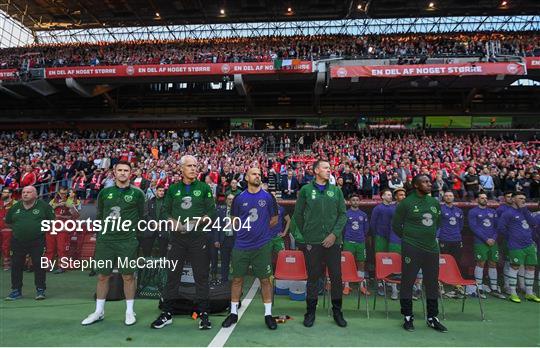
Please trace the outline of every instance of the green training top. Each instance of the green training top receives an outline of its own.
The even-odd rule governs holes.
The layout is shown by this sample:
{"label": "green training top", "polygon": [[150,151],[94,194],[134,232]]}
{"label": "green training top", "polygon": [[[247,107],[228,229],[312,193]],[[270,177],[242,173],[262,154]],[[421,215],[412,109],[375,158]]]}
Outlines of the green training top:
{"label": "green training top", "polygon": [[314,181],[303,186],[298,194],[293,217],[298,229],[297,237],[309,244],[321,243],[332,232],[336,237],[336,244],[342,244],[342,232],[347,221],[345,201],[343,194],[340,188],[334,185],[326,184],[322,190],[315,186]]}
{"label": "green training top", "polygon": [[441,211],[439,202],[434,198],[428,195],[421,197],[415,191],[398,204],[392,220],[392,230],[405,242],[428,252],[439,253],[439,248],[436,236],[437,231],[440,226]]}
{"label": "green training top", "polygon": [[55,220],[55,215],[51,206],[43,200],[38,199],[31,208],[27,209],[24,206],[22,201],[15,203],[8,211],[6,215],[5,222],[9,225],[12,230],[14,240],[15,239],[24,242],[42,238],[44,234],[41,224],[42,220]]}
{"label": "green training top", "polygon": [[[99,192],[97,202],[97,213],[96,218],[102,221],[102,228],[98,235],[98,240],[109,241],[115,241],[132,239],[136,239],[138,233],[137,228],[138,222],[144,218],[145,200],[145,195],[138,187],[131,185],[125,188],[120,188],[115,185],[103,189]],[[120,218],[121,223],[128,220],[132,222],[128,231],[123,231],[117,223],[112,229],[112,220]],[[106,226],[105,219],[108,217],[111,218]]]}
{"label": "green training top", "polygon": [[[201,218],[206,215],[213,220],[216,216],[216,212],[215,203],[210,186],[207,184],[198,180],[194,180],[190,185],[186,185],[183,181],[171,185],[167,191],[164,204],[164,214],[166,219],[171,218],[176,220],[180,220],[180,224],[185,224],[185,219]],[[197,232],[204,233],[203,229],[207,226],[208,222],[201,219],[197,227]],[[195,224],[197,221],[190,221],[190,224]]]}

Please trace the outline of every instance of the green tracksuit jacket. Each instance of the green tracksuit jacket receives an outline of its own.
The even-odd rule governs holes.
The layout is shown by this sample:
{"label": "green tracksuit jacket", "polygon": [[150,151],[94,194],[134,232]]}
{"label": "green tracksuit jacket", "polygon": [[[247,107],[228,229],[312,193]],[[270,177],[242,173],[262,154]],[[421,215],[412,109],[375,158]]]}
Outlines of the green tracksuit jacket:
{"label": "green tracksuit jacket", "polygon": [[336,244],[342,244],[342,232],[347,221],[345,200],[341,189],[334,185],[327,184],[322,191],[312,182],[304,186],[299,191],[294,213],[293,218],[298,229],[298,233],[306,244],[316,244],[321,243],[332,232],[336,237]]}

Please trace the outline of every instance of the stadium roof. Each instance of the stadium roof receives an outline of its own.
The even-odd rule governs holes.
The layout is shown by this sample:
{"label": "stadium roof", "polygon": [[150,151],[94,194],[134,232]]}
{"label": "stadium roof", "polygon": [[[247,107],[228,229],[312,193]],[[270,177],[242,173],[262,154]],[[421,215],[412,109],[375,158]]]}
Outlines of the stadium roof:
{"label": "stadium roof", "polygon": [[12,0],[0,4],[0,8],[32,31],[99,28],[107,27],[173,25],[277,21],[327,20],[343,19],[368,18],[438,17],[445,16],[528,15],[540,13],[540,1],[536,0],[400,0],[217,0],[55,0],[51,1],[31,0]]}

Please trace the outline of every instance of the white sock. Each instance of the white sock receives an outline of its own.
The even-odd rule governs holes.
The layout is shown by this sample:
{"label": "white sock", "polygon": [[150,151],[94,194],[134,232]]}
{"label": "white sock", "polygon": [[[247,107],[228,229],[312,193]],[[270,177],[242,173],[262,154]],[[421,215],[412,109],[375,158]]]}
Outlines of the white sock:
{"label": "white sock", "polygon": [[344,287],[349,287],[349,282],[344,282]]}
{"label": "white sock", "polygon": [[231,314],[239,314],[237,313],[239,302],[231,302],[230,311]]}
{"label": "white sock", "polygon": [[532,270],[525,270],[525,280],[524,278],[526,293],[527,295],[531,295],[533,294],[534,276],[534,271]]}
{"label": "white sock", "polygon": [[510,291],[512,295],[517,295],[516,290],[517,280],[518,270],[511,267],[510,267],[508,271],[508,279],[509,277],[508,284],[509,282]]}
{"label": "white sock", "polygon": [[105,299],[97,299],[96,302],[96,308],[95,312],[98,313],[103,313],[104,311]]}
{"label": "white sock", "polygon": [[518,274],[519,288],[521,289],[525,289],[525,269],[523,265],[522,264],[519,268]]}
{"label": "white sock", "polygon": [[392,292],[393,293],[397,293],[398,289],[397,291],[397,284],[393,283],[391,284]]}
{"label": "white sock", "polygon": [[509,283],[508,272],[510,267],[510,263],[507,261],[505,261],[503,269],[504,287],[507,288],[509,287]]}
{"label": "white sock", "polygon": [[477,286],[481,291],[482,289],[481,285],[473,286],[475,285],[468,285],[465,287],[465,291],[466,295],[470,295],[476,292]]}
{"label": "white sock", "polygon": [[133,310],[134,305],[134,301],[133,299],[131,300],[126,300],[126,313],[131,313],[135,312]]}
{"label": "white sock", "polygon": [[489,268],[488,269],[488,274],[490,281],[490,288],[493,290],[497,290],[498,288],[498,277],[497,268],[495,267],[491,267]]}
{"label": "white sock", "polygon": [[483,279],[483,273],[484,271],[483,267],[477,266],[475,266],[474,273],[475,280],[477,285],[480,288],[478,289],[482,289]]}
{"label": "white sock", "polygon": [[265,311],[265,316],[270,315],[272,315],[272,310],[271,312],[272,307],[272,303],[264,303]]}
{"label": "white sock", "polygon": [[411,316],[405,316],[406,320],[409,321],[411,320]]}
{"label": "white sock", "polygon": [[365,278],[365,274],[364,271],[359,271],[361,270],[357,271],[357,275],[362,278]]}

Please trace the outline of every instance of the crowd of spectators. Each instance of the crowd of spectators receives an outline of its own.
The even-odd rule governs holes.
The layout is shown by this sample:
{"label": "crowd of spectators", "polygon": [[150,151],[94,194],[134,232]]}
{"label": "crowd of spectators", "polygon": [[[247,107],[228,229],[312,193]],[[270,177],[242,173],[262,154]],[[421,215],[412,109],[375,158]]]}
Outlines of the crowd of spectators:
{"label": "crowd of spectators", "polygon": [[498,53],[507,55],[526,56],[540,55],[540,37],[538,33],[526,32],[502,33],[486,32],[488,33],[465,33],[370,35],[361,36],[343,35],[275,36],[201,39],[108,42],[96,43],[37,44],[24,47],[0,49],[0,68],[34,68],[45,67],[152,64],[222,63],[227,62],[267,62],[277,58],[313,60],[342,57],[349,59],[397,58],[399,64],[420,64],[432,57],[448,57],[471,56],[482,58],[488,58],[490,54],[487,43],[491,43],[498,48]]}
{"label": "crowd of spectators", "polygon": [[540,199],[540,141],[523,142],[474,134],[454,135],[443,133],[424,134],[420,131],[344,133],[336,132],[305,137],[303,147],[270,153],[266,151],[268,139],[257,136],[233,136],[223,131],[215,133],[193,130],[143,130],[87,131],[21,131],[0,133],[0,186],[10,187],[16,194],[25,185],[38,185],[40,194],[46,198],[60,186],[65,186],[76,192],[81,199],[95,199],[100,189],[114,184],[112,166],[120,160],[133,162],[133,183],[145,191],[148,198],[152,198],[157,187],[166,187],[180,180],[179,161],[183,154],[193,154],[199,159],[200,179],[210,184],[219,203],[223,203],[228,193],[239,193],[245,186],[244,175],[249,167],[255,165],[261,168],[264,182],[271,182],[270,188],[279,192],[284,199],[295,199],[299,189],[313,178],[311,164],[315,158],[328,158],[332,168],[331,182],[341,187],[346,197],[358,192],[364,199],[375,199],[383,188],[410,188],[412,177],[419,173],[429,174],[433,181],[433,196],[440,197],[445,190],[452,190],[460,200],[472,200],[483,190],[492,200],[509,190],[521,190],[532,200]]}
{"label": "crowd of spectators", "polygon": [[[313,157],[325,157],[330,160],[334,170],[333,175],[337,185],[342,187],[346,197],[355,192],[366,198],[371,198],[385,188],[395,189],[399,187],[412,188],[411,181],[416,174],[422,173],[431,176],[433,184],[433,196],[440,198],[445,191],[450,190],[461,200],[473,200],[481,191],[486,192],[491,199],[498,197],[505,191],[522,191],[531,199],[538,199],[540,195],[540,142],[534,141],[524,143],[513,140],[483,136],[477,134],[457,135],[442,133],[423,134],[418,132],[398,133],[386,133],[382,132],[375,135],[362,136],[352,135],[338,135],[316,140],[311,146]],[[296,170],[305,175],[307,169],[301,166]]]}

